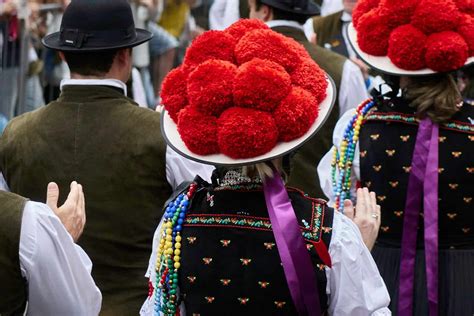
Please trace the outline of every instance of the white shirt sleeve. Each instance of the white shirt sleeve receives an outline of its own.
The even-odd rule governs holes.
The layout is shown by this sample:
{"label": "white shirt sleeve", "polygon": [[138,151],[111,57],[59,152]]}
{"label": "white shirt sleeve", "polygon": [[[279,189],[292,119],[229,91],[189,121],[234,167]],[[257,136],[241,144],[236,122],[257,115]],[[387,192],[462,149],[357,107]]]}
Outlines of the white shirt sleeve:
{"label": "white shirt sleeve", "polygon": [[340,87],[339,95],[339,100],[340,116],[350,109],[356,108],[359,104],[368,99],[369,97],[363,76],[361,71],[359,67],[351,61],[347,60],[344,64],[343,69]]}
{"label": "white shirt sleeve", "polygon": [[329,314],[339,316],[392,315],[388,307],[390,302],[390,298],[384,282],[372,257],[369,251],[363,242],[360,232],[356,225],[349,219],[340,213],[336,211],[334,215],[333,229],[329,251],[332,262],[332,268],[326,268],[327,284],[327,292],[329,300]]}
{"label": "white shirt sleeve", "polygon": [[0,172],[0,189],[1,191],[5,191],[10,192],[10,190],[3,175],[4,174]]}
{"label": "white shirt sleeve", "polygon": [[[340,145],[344,135],[344,131],[355,113],[355,110],[352,109],[343,114],[341,118],[338,121],[334,129],[333,136],[333,147],[323,157],[318,165],[317,170],[321,188],[329,200],[328,204],[332,207],[334,206],[335,198],[333,190],[331,167],[334,146],[340,149]],[[360,159],[359,144],[357,143],[356,145],[352,167],[351,180],[351,195],[355,197],[356,191],[356,184],[360,177]],[[336,179],[338,178],[339,172],[337,169],[336,174]]]}
{"label": "white shirt sleeve", "polygon": [[212,173],[215,168],[214,166],[200,163],[193,161],[182,156],[178,154],[171,148],[167,145],[166,154],[166,175],[168,183],[172,186],[173,190],[177,188],[182,182],[187,181],[192,181],[198,174],[204,181],[211,182]]}
{"label": "white shirt sleeve", "polygon": [[23,212],[19,251],[21,271],[28,284],[28,315],[74,315],[81,316],[98,315],[101,307],[102,296],[91,275],[92,263],[86,253],[75,243],[58,218],[49,207],[44,204],[33,202],[27,202]]}
{"label": "white shirt sleeve", "polygon": [[232,24],[240,19],[239,0],[215,0],[211,6],[209,14],[209,24],[211,30],[223,30]]}

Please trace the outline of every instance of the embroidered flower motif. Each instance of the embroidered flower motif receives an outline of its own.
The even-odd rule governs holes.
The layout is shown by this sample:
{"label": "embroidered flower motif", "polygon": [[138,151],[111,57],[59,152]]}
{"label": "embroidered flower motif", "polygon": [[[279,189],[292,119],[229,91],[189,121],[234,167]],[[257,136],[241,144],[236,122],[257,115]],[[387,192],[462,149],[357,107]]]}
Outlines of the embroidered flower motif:
{"label": "embroidered flower motif", "polygon": [[373,169],[377,172],[379,172],[382,168],[382,166],[380,165],[375,165],[377,166],[373,166]]}
{"label": "embroidered flower motif", "polygon": [[285,306],[286,302],[282,301],[284,302],[276,301],[274,301],[274,305],[275,304],[277,308],[283,308]]}
{"label": "embroidered flower motif", "polygon": [[239,301],[241,305],[246,305],[248,303],[249,299],[250,298],[240,297],[239,296],[238,301]]}
{"label": "embroidered flower motif", "polygon": [[188,281],[192,284],[196,281],[196,276],[187,276]]}
{"label": "embroidered flower motif", "polygon": [[464,197],[463,199],[466,204],[467,204],[471,203],[472,199],[472,197]]}
{"label": "embroidered flower motif", "polygon": [[187,237],[188,243],[190,244],[194,244],[194,242],[195,242],[197,238],[195,237]]}
{"label": "embroidered flower motif", "polygon": [[474,173],[474,167],[467,167],[466,170],[469,171],[467,172],[471,174]]}
{"label": "embroidered flower motif", "polygon": [[205,300],[208,301],[206,302],[210,304],[214,302],[215,298],[216,297],[205,297]]}
{"label": "embroidered flower motif", "polygon": [[467,227],[466,228],[462,228],[462,231],[466,234],[470,232],[471,228]]}
{"label": "embroidered flower motif", "polygon": [[474,135],[468,135],[468,137],[470,141],[474,141]]}
{"label": "embroidered flower motif", "polygon": [[449,186],[452,190],[454,190],[458,188],[459,184],[455,183],[450,183]]}
{"label": "embroidered flower motif", "polygon": [[450,217],[448,218],[452,220],[459,214],[456,213],[447,213],[447,216]]}
{"label": "embroidered flower motif", "polygon": [[388,226],[382,226],[381,229],[383,232],[388,232],[390,227]]}
{"label": "embroidered flower motif", "polygon": [[232,279],[220,279],[221,284],[224,286],[228,286],[230,284],[231,280]]}
{"label": "embroidered flower motif", "polygon": [[308,249],[309,251],[315,246],[312,244],[306,244],[307,251]]}
{"label": "embroidered flower motif", "polygon": [[231,242],[231,240],[220,240],[220,241],[222,245],[222,247],[228,247],[228,246]]}
{"label": "embroidered flower motif", "polygon": [[400,138],[403,142],[407,142],[410,138],[410,135],[401,135]]}
{"label": "embroidered flower motif", "polygon": [[325,269],[326,265],[322,264],[317,264],[317,268],[321,271],[323,271]]}
{"label": "embroidered flower motif", "polygon": [[322,227],[324,233],[329,233],[333,230],[332,229],[331,227]]}
{"label": "embroidered flower motif", "polygon": [[445,169],[443,168],[438,168],[438,172],[439,174],[443,173]]}
{"label": "embroidered flower motif", "polygon": [[462,152],[452,152],[453,157],[458,158],[462,155]]}
{"label": "embroidered flower motif", "polygon": [[439,139],[439,141],[440,143],[444,143],[446,139],[446,137],[444,137],[440,136]]}
{"label": "embroidered flower motif", "polygon": [[204,261],[205,265],[210,265],[210,264],[213,260],[213,258],[203,258],[202,260]]}
{"label": "embroidered flower motif", "polygon": [[381,202],[385,201],[386,200],[386,196],[377,196],[378,201]]}
{"label": "embroidered flower motif", "polygon": [[268,250],[272,250],[275,245],[275,243],[264,243],[265,248]]}
{"label": "embroidered flower motif", "polygon": [[410,173],[410,172],[412,168],[411,166],[404,166],[402,167],[405,172],[406,173]]}
{"label": "embroidered flower motif", "polygon": [[365,151],[360,151],[360,156],[361,158],[365,158],[367,154],[367,150],[363,150]]}
{"label": "embroidered flower motif", "polygon": [[403,211],[394,211],[394,213],[397,217],[401,217],[403,215]]}
{"label": "embroidered flower motif", "polygon": [[365,184],[367,188],[370,188],[372,183],[371,181],[366,181]]}
{"label": "embroidered flower motif", "polygon": [[261,281],[258,282],[259,286],[263,289],[266,289],[270,284],[269,282]]}
{"label": "embroidered flower motif", "polygon": [[207,191],[206,201],[209,202],[210,207],[213,207],[214,205],[214,195],[212,195],[208,192]]}
{"label": "embroidered flower motif", "polygon": [[373,141],[374,141],[378,140],[380,136],[380,134],[373,134],[371,135],[370,136]]}
{"label": "embroidered flower motif", "polygon": [[248,266],[249,264],[250,262],[251,264],[252,259],[242,258],[240,260],[243,266]]}
{"label": "embroidered flower motif", "polygon": [[390,184],[392,188],[396,188],[399,184],[399,182],[397,181],[390,181],[389,184]]}
{"label": "embroidered flower motif", "polygon": [[386,153],[389,157],[393,157],[396,152],[396,150],[387,150],[385,151]]}

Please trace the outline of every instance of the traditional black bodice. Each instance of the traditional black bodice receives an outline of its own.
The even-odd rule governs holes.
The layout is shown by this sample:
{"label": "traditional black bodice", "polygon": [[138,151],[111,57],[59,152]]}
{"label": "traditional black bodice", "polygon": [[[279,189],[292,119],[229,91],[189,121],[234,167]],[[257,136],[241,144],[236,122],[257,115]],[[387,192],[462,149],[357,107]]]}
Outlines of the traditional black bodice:
{"label": "traditional black bodice", "polygon": [[[401,242],[403,222],[403,215],[407,194],[407,187],[418,125],[414,112],[403,99],[397,99],[380,105],[369,113],[361,129],[360,140],[360,166],[362,186],[366,186],[377,193],[378,201],[382,208],[382,216],[381,231],[378,239],[379,243],[399,247]],[[474,115],[474,106],[465,103],[458,113],[448,122],[440,125],[439,140],[439,244],[440,248],[474,248],[474,127],[473,123]],[[422,247],[423,218],[420,218],[418,244]]]}
{"label": "traditional black bodice", "polygon": [[[181,266],[179,281],[181,297],[184,301],[187,315],[297,315],[288,287],[268,215],[261,183],[253,181],[239,181],[245,178],[231,171],[220,185],[206,187],[197,192],[186,217],[182,233],[183,239]],[[316,272],[322,309],[327,310],[325,264],[318,254],[316,249],[322,253],[329,248],[332,228],[333,213],[322,200],[313,199],[294,189],[288,189],[290,198],[301,228],[301,232],[306,242]]]}

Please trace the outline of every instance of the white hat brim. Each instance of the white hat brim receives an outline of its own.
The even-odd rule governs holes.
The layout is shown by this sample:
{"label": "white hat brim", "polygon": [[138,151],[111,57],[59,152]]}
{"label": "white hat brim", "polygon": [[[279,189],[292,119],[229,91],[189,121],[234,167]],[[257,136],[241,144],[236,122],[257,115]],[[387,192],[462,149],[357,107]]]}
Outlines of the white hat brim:
{"label": "white hat brim", "polygon": [[327,76],[328,85],[326,98],[319,106],[319,114],[316,120],[307,132],[302,136],[294,140],[287,142],[279,142],[270,152],[256,157],[244,159],[234,159],[222,154],[216,154],[203,156],[194,153],[189,150],[179,135],[176,123],[171,118],[167,111],[163,110],[161,118],[161,125],[162,133],[168,145],[179,154],[189,159],[206,164],[226,166],[242,166],[271,160],[289,153],[301,146],[313,136],[314,136],[323,125],[329,116],[334,105],[336,97],[335,84],[331,78]]}
{"label": "white hat brim", "polygon": [[[427,68],[417,70],[408,70],[402,69],[393,64],[389,57],[385,56],[376,56],[370,55],[362,51],[359,46],[357,40],[357,32],[354,27],[352,22],[347,26],[347,33],[349,41],[352,47],[356,53],[362,61],[369,65],[374,69],[391,75],[404,76],[421,76],[434,74],[439,73],[431,69]],[[474,57],[471,57],[466,60],[465,66],[470,64],[474,62]]]}

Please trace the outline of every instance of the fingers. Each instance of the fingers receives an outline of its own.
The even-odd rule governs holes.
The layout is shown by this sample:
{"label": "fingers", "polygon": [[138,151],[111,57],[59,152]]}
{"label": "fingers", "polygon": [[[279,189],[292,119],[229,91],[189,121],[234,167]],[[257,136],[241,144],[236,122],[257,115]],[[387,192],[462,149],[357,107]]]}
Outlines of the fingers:
{"label": "fingers", "polygon": [[58,201],[59,199],[59,189],[58,185],[54,182],[50,182],[47,187],[47,196],[46,203],[54,212],[57,208]]}
{"label": "fingers", "polygon": [[80,217],[80,230],[76,240],[79,238],[83,231],[86,221],[85,203],[85,199],[82,185],[79,185],[80,193],[80,197],[78,206],[77,210]]}
{"label": "fingers", "polygon": [[357,197],[356,212],[355,216],[359,216],[361,213],[365,213],[366,205],[366,200],[364,195],[364,191],[362,188],[358,188],[360,189],[357,189]]}
{"label": "fingers", "polygon": [[349,218],[353,220],[355,215],[354,208],[352,201],[347,199],[348,200],[344,200],[344,215],[345,215]]}
{"label": "fingers", "polygon": [[78,183],[75,181],[73,181],[70,186],[70,191],[67,198],[66,202],[63,204],[68,205],[72,206],[70,207],[75,207],[78,205],[80,197],[80,192]]}

